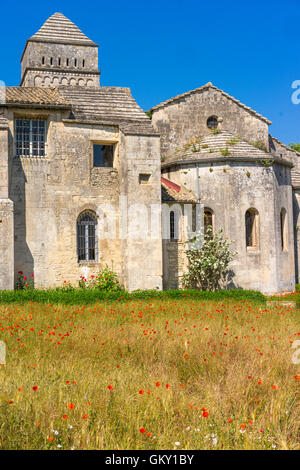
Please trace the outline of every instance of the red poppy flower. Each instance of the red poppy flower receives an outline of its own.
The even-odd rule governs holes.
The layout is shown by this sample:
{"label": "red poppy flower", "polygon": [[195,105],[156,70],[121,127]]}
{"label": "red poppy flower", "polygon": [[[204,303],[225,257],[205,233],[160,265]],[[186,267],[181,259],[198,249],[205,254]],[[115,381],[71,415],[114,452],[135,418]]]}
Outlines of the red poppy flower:
{"label": "red poppy flower", "polygon": [[34,386],[32,387],[33,391],[37,391],[38,389],[38,387],[36,386]]}
{"label": "red poppy flower", "polygon": [[140,431],[142,434],[146,432],[144,428],[140,428]]}

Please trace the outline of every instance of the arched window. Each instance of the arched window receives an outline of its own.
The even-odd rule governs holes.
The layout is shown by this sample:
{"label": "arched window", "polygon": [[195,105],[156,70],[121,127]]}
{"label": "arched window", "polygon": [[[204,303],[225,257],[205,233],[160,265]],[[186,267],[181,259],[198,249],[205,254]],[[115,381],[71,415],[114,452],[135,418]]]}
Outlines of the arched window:
{"label": "arched window", "polygon": [[204,236],[207,232],[208,227],[211,227],[212,231],[214,231],[214,215],[212,210],[208,208],[205,208],[204,211]]}
{"label": "arched window", "polygon": [[96,261],[96,230],[97,222],[95,214],[91,211],[86,211],[81,214],[77,220],[77,250],[78,262],[83,261]]}
{"label": "arched window", "polygon": [[170,213],[170,240],[175,240],[175,213],[176,212],[172,211]]}
{"label": "arched window", "polygon": [[288,249],[288,236],[287,217],[287,213],[285,209],[283,208],[282,207],[280,214],[281,235],[281,243],[282,251],[287,251]]}
{"label": "arched window", "polygon": [[207,127],[210,129],[216,129],[218,126],[218,120],[217,116],[210,116],[207,120]]}
{"label": "arched window", "polygon": [[246,247],[249,248],[258,248],[258,241],[259,243],[258,236],[258,228],[259,230],[258,223],[258,212],[256,209],[252,208],[248,210],[247,210],[245,214],[245,218],[246,240]]}

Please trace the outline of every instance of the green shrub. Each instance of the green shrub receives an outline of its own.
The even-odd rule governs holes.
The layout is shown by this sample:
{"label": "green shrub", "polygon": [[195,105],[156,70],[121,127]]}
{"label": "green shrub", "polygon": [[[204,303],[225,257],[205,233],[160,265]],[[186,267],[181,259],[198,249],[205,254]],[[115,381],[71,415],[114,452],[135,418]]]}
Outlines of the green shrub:
{"label": "green shrub", "polygon": [[67,290],[63,288],[39,290],[38,289],[30,290],[4,290],[0,291],[0,303],[3,304],[15,303],[22,304],[29,302],[70,305],[86,305],[93,304],[97,302],[107,302],[136,300],[163,299],[191,299],[209,301],[224,301],[229,300],[265,303],[267,299],[263,294],[257,291],[251,291],[239,289],[222,290],[214,291],[203,291],[196,289],[170,290],[160,291],[155,289],[151,290],[137,290],[130,293],[124,290],[117,292],[107,292],[96,289],[80,289],[72,288],[72,290]]}
{"label": "green shrub", "polygon": [[119,282],[117,274],[111,270],[108,266],[105,266],[98,274],[95,281],[96,287],[96,288],[109,293],[112,292],[119,292],[123,289],[122,288]]}

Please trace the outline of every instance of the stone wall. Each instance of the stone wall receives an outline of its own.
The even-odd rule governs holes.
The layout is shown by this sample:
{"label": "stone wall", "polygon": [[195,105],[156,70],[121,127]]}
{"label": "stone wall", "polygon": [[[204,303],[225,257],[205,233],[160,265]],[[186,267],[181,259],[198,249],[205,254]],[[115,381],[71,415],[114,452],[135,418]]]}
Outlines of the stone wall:
{"label": "stone wall", "polygon": [[[22,113],[28,117],[43,116],[47,119],[47,157],[14,157],[13,138],[10,143],[9,154],[12,164],[10,194],[15,206],[14,230],[15,234],[15,257],[14,268],[16,277],[19,269],[28,274],[34,273],[36,287],[61,286],[66,280],[76,285],[81,275],[88,277],[96,274],[105,263],[118,274],[122,283],[129,289],[161,287],[162,282],[161,251],[161,236],[154,240],[124,240],[119,235],[119,218],[125,216],[128,225],[131,217],[120,209],[120,196],[128,198],[128,205],[134,202],[140,202],[146,205],[148,212],[152,202],[161,205],[159,137],[155,136],[129,135],[120,134],[118,126],[77,123],[63,120],[69,115],[53,111],[36,111],[28,109]],[[88,209],[94,211],[98,219],[97,247],[98,255],[96,262],[77,262],[76,223],[79,213]],[[113,168],[93,168],[93,143],[114,144],[114,161]],[[116,234],[107,236],[103,213],[107,214],[105,220],[115,219]],[[7,114],[12,137],[14,132],[13,117],[21,110],[10,108]],[[151,174],[150,183],[142,187],[139,183],[140,172]]]}
{"label": "stone wall", "polygon": [[52,43],[38,42],[36,41],[32,42],[28,41],[26,48],[21,61],[22,69],[21,86],[51,86],[55,87],[60,85],[83,86],[99,86],[98,57],[98,47],[93,46],[56,44]]}
{"label": "stone wall", "polygon": [[12,201],[8,199],[9,171],[8,149],[9,143],[9,129],[7,120],[1,116],[0,123],[0,289],[12,289],[14,284],[14,248],[13,217],[13,205]]}
{"label": "stone wall", "polygon": [[212,88],[209,88],[205,90],[189,94],[182,98],[171,102],[160,108],[153,110],[152,122],[154,126],[161,134],[161,151],[163,157],[168,155],[174,152],[192,139],[207,134],[209,131],[207,127],[207,118],[213,115],[220,119],[219,128],[230,132],[252,142],[262,141],[267,149],[269,144],[268,137],[268,124],[252,112],[239,105],[220,92]]}
{"label": "stone wall", "polygon": [[[121,133],[120,148],[120,159],[122,163],[121,174],[121,193],[127,197],[128,213],[127,223],[128,235],[122,242],[122,250],[125,254],[124,271],[123,277],[127,279],[127,285],[130,290],[145,288],[162,288],[162,254],[161,231],[161,203],[160,160],[160,142],[158,136],[125,135]],[[147,183],[143,184],[140,179],[140,175],[146,175],[150,178]],[[142,222],[137,227],[137,217]]]}
{"label": "stone wall", "polygon": [[[222,227],[229,239],[233,241],[232,248],[238,253],[231,265],[231,278],[229,286],[248,289],[256,289],[266,293],[282,292],[286,290],[293,291],[295,284],[293,213],[290,174],[290,169],[282,165],[276,165],[265,167],[255,162],[222,162],[214,164],[199,162],[198,170],[194,165],[182,165],[169,169],[169,178],[176,183],[181,185],[197,194],[197,176],[199,171],[200,202],[214,212],[214,222],[216,231]],[[245,224],[245,213],[250,208],[255,208],[259,214],[259,243],[257,249],[247,249],[246,245]],[[282,251],[281,244],[280,212],[282,208],[286,209],[288,216],[288,251]]]}

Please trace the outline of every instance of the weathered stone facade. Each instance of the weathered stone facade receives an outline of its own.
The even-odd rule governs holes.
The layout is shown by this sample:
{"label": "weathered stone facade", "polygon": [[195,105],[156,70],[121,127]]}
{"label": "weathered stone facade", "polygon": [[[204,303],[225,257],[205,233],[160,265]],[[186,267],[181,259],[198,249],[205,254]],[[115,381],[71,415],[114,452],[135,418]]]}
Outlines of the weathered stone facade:
{"label": "weathered stone facade", "polygon": [[[191,209],[195,223],[195,207],[199,202],[213,213],[214,230],[223,227],[238,254],[231,266],[230,286],[261,290],[270,293],[293,289],[299,272],[300,250],[298,231],[300,195],[300,178],[299,155],[269,135],[267,119],[210,84],[171,99],[153,108],[152,122],[138,106],[127,88],[100,86],[98,66],[98,46],[59,12],[49,18],[38,32],[28,40],[23,53],[21,87],[6,87],[5,99],[0,106],[0,289],[14,288],[20,270],[35,277],[35,287],[61,286],[65,280],[77,285],[80,275],[86,278],[95,274],[106,264],[116,272],[124,286],[130,290],[141,288],[178,288],[187,266],[185,251],[187,238],[183,229],[186,223],[187,214]],[[78,220],[82,214],[94,214],[96,231],[93,259],[79,257]],[[245,213],[255,210],[255,246],[248,246],[246,241]],[[170,212],[178,205],[178,235],[166,237],[162,230],[161,222],[171,223]],[[110,147],[112,161],[95,164],[95,147]],[[138,231],[137,220],[142,219],[143,235]],[[209,128],[207,119],[212,117],[215,128]],[[88,245],[90,235],[84,235]]]}
{"label": "weathered stone facade", "polygon": [[[300,200],[296,187],[292,188],[292,178],[295,183],[296,173],[292,168],[299,159],[299,154],[268,135],[269,121],[209,83],[200,88],[171,99],[153,108],[152,122],[155,128],[162,136],[162,176],[193,192],[201,204],[213,214],[214,230],[223,228],[237,254],[231,265],[230,286],[238,288],[257,289],[267,293],[291,291],[295,288],[295,272],[299,272],[298,263],[299,241],[294,242],[295,226],[299,217],[298,200]],[[248,210],[256,212],[256,237],[255,246],[246,246],[246,225],[245,216]],[[170,288],[174,282],[173,276],[167,273],[163,284]],[[286,212],[284,235],[281,219],[282,211]],[[214,127],[210,129],[208,125],[210,117],[214,118]],[[170,262],[174,262],[174,246],[169,255]],[[283,236],[287,238],[283,248]]]}

